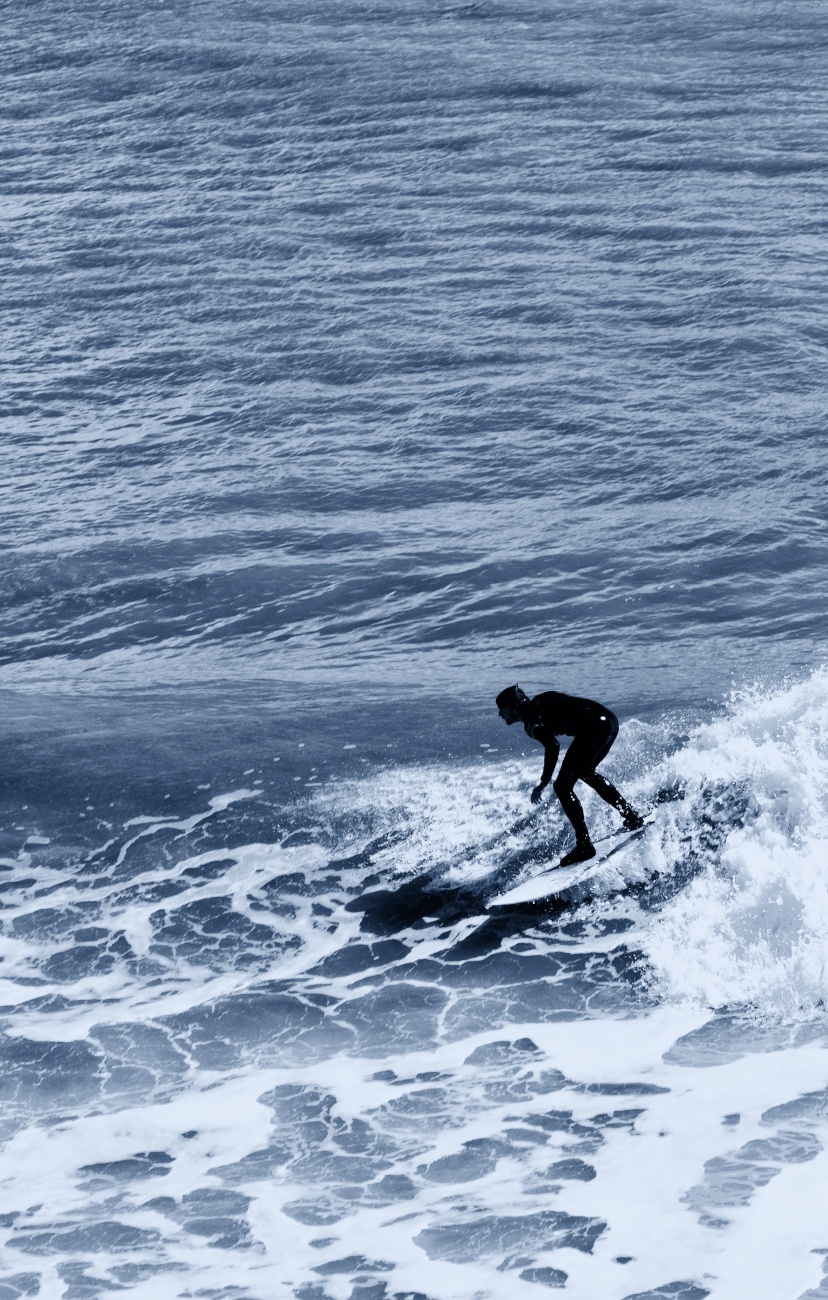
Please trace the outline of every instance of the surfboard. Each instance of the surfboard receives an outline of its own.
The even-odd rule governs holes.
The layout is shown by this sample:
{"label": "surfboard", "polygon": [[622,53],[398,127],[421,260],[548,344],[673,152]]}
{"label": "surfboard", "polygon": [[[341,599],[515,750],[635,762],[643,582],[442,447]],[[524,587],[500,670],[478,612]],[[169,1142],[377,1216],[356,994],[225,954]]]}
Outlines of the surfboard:
{"label": "surfboard", "polygon": [[579,894],[587,894],[591,881],[611,889],[623,888],[625,881],[623,875],[618,869],[620,862],[616,864],[612,860],[645,836],[654,819],[648,818],[643,826],[632,832],[620,830],[607,837],[597,852],[596,857],[570,867],[551,867],[531,877],[521,884],[490,899],[487,904],[487,910],[531,904],[547,898],[559,897],[574,891]]}

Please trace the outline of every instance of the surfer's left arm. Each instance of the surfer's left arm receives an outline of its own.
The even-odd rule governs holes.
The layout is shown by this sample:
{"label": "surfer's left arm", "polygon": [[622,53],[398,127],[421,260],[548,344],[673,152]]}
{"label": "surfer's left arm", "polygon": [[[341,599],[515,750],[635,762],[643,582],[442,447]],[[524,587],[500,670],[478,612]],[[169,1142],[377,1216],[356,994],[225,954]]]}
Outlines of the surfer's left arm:
{"label": "surfer's left arm", "polygon": [[530,734],[544,745],[545,752],[544,765],[540,781],[532,791],[531,800],[533,804],[539,802],[545,789],[552,779],[560,750],[559,744],[556,737],[546,731],[541,724],[536,724]]}

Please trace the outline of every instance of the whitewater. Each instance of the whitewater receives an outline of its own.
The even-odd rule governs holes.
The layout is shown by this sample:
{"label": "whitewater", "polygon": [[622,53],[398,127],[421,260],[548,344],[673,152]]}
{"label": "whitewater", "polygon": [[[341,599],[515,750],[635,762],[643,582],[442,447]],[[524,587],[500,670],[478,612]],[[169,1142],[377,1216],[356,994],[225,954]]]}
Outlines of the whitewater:
{"label": "whitewater", "polygon": [[828,672],[774,693],[745,693],[678,744],[667,729],[632,723],[618,761],[640,803],[656,806],[656,822],[595,896],[541,912],[486,912],[490,882],[527,874],[567,834],[551,811],[513,831],[533,769],[528,761],[421,767],[307,786],[276,837],[266,778],[209,799],[189,818],[135,817],[74,863],[40,836],[3,863],[4,1205],[11,1294],[93,1294],[124,1287],[139,1296],[296,1294],[302,1300],[336,1297],[514,1295],[517,1283],[562,1288],[574,1296],[820,1295],[828,1123],[826,991]]}
{"label": "whitewater", "polygon": [[[706,3],[400,0],[141,0],[131,6],[37,0],[1,6],[0,259],[0,1300],[180,1300],[530,1300],[551,1291],[580,1300],[811,1300],[828,1296],[828,649],[826,641],[826,14],[815,0]],[[620,734],[603,768],[650,824],[545,905],[499,906],[498,899],[559,861],[572,835],[553,797],[531,806],[543,753],[519,727],[503,727],[493,697],[512,683],[598,699],[620,717]],[[580,786],[594,837],[618,831],[618,816]]]}

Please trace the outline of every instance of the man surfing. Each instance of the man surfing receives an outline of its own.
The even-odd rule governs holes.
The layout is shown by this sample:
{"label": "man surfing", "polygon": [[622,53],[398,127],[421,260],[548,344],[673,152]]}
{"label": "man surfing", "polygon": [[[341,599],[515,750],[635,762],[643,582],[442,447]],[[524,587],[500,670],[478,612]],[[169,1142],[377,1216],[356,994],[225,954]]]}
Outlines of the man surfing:
{"label": "man surfing", "polygon": [[560,867],[589,861],[597,852],[590,838],[581,804],[574,792],[575,781],[582,780],[622,815],[625,829],[632,831],[642,827],[644,821],[612,784],[595,770],[607,755],[618,734],[619,723],[612,711],[597,702],[552,691],[542,693],[530,699],[517,684],[503,690],[496,698],[499,713],[508,726],[522,721],[526,733],[545,747],[545,758],[541,779],[532,792],[531,803],[538,803],[552,778],[560,751],[558,736],[573,737],[552,787],[576,834],[576,846],[560,861]]}

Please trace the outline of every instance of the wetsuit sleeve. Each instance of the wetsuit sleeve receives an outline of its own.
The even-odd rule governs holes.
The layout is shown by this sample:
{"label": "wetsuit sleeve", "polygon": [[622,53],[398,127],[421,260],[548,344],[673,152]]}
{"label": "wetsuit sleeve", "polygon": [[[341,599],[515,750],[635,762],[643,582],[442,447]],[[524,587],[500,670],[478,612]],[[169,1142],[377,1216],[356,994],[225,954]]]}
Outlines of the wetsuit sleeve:
{"label": "wetsuit sleeve", "polygon": [[545,750],[544,766],[539,785],[543,787],[547,786],[552,778],[560,751],[560,747],[556,737],[545,728],[542,723],[534,723],[528,733],[543,745]]}

